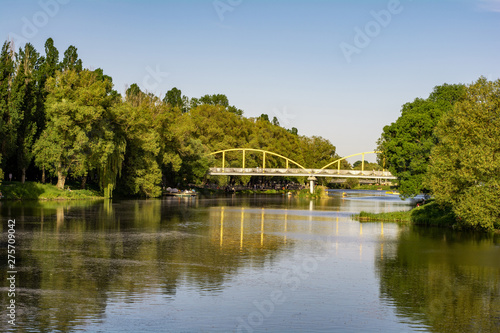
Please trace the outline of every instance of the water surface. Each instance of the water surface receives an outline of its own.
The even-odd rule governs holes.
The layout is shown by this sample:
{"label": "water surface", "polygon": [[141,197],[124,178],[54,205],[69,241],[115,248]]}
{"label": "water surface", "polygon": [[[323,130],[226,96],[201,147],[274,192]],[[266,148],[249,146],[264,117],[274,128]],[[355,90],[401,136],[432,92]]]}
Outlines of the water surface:
{"label": "water surface", "polygon": [[75,331],[118,332],[349,332],[370,331],[393,332],[427,331],[434,332],[498,332],[500,328],[500,242],[499,236],[463,234],[444,229],[409,228],[387,223],[361,224],[351,219],[352,214],[361,210],[376,212],[410,209],[412,204],[382,191],[347,191],[347,198],[334,191],[329,198],[313,201],[284,196],[239,196],[150,200],[78,202],[2,202],[0,208],[2,223],[2,259],[7,257],[7,219],[16,219],[16,262],[17,268],[16,327],[7,324],[8,285],[6,259],[0,265],[1,291],[1,324],[5,331],[34,332],[71,332]]}

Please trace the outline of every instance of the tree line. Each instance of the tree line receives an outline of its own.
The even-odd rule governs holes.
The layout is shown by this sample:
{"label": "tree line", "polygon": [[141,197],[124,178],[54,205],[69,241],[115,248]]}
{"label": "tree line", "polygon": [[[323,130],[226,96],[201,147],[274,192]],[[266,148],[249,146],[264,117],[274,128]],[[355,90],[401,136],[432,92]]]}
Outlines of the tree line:
{"label": "tree line", "polygon": [[378,142],[379,150],[384,152],[378,156],[380,160],[385,160],[392,174],[398,177],[400,184],[400,193],[405,197],[411,197],[421,193],[433,195],[442,208],[454,212],[457,227],[491,230],[500,226],[500,80],[490,81],[482,77],[469,85],[457,84],[437,86],[427,99],[418,98],[402,107],[401,116],[393,123],[385,127]]}
{"label": "tree line", "polygon": [[[207,153],[230,148],[251,148],[268,150],[281,154],[309,167],[323,166],[337,158],[336,149],[328,140],[315,136],[309,137],[298,135],[297,128],[287,129],[280,126],[276,116],[270,121],[267,114],[254,118],[244,118],[242,110],[230,104],[227,97],[222,94],[205,95],[199,98],[190,98],[183,95],[180,89],[172,88],[162,98],[141,89],[137,84],[131,84],[123,96],[113,89],[113,80],[99,68],[94,70],[84,68],[76,47],[70,46],[61,58],[53,40],[49,38],[45,44],[45,54],[41,55],[30,43],[16,51],[11,41],[3,43],[0,59],[0,182],[8,173],[24,182],[27,177],[45,182],[48,176],[57,178],[57,187],[64,189],[68,177],[79,181],[84,188],[88,182],[98,183],[105,197],[111,197],[115,190],[127,195],[158,197],[163,186],[193,183],[200,184],[206,181],[208,168],[219,163]],[[241,166],[241,157],[237,154],[226,154],[226,166]],[[249,177],[218,178],[211,180],[222,183],[231,181],[245,183],[249,181]],[[260,156],[246,156],[246,163],[249,167],[261,165]],[[285,162],[269,156],[266,160],[266,165],[278,167]]]}

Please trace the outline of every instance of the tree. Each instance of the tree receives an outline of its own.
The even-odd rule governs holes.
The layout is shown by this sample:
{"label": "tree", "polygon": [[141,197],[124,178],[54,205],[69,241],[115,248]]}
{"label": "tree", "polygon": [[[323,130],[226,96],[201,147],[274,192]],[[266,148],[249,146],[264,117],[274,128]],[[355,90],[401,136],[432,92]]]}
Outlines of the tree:
{"label": "tree", "polygon": [[[59,65],[59,52],[55,46],[52,38],[48,38],[45,43],[45,57],[40,57],[40,67],[37,73],[37,94],[36,98],[37,102],[35,118],[38,131],[36,138],[40,137],[41,133],[45,127],[45,103],[48,93],[44,86],[49,77],[55,77],[55,75]],[[42,165],[42,183],[45,183],[45,167]]]}
{"label": "tree", "polygon": [[269,120],[269,116],[266,114],[261,114],[258,119],[262,121],[270,122]]}
{"label": "tree", "polygon": [[[365,161],[364,164],[364,170],[375,170],[379,171],[384,169],[378,164]],[[354,161],[352,168],[353,166],[353,170],[361,170],[363,166],[363,161],[359,160],[355,162]]]}
{"label": "tree", "polygon": [[273,117],[272,124],[275,126],[280,126],[279,121],[277,117]]}
{"label": "tree", "polygon": [[175,87],[173,88],[167,92],[163,100],[164,103],[169,104],[173,107],[182,107],[183,103],[181,90],[180,90]]}
{"label": "tree", "polygon": [[424,100],[419,98],[410,103],[403,105],[400,117],[392,124],[384,127],[382,135],[378,142],[378,150],[383,151],[378,160],[385,159],[388,168],[392,174],[398,178],[400,185],[400,192],[402,197],[412,197],[423,192],[425,193],[430,190],[423,185],[428,166],[430,153],[437,141],[434,133],[434,129],[442,115],[452,109],[453,104],[462,99],[464,95],[464,85],[445,85],[434,88],[428,99]]}
{"label": "tree", "polygon": [[137,85],[133,84],[126,92],[126,101],[117,105],[113,108],[113,112],[126,140],[126,148],[121,179],[122,182],[121,187],[122,192],[129,194],[136,194],[148,197],[156,197],[162,194],[159,186],[162,177],[158,158],[160,151],[160,137],[158,133],[158,126],[163,123],[166,106],[160,99],[150,94],[146,94],[141,91]]}
{"label": "tree", "polygon": [[[63,190],[69,171],[75,176],[86,176],[88,171],[98,166],[93,162],[107,160],[108,155],[112,155],[114,150],[109,147],[113,141],[112,132],[104,129],[103,124],[107,115],[107,110],[110,106],[110,93],[112,84],[107,80],[98,80],[97,73],[87,70],[79,71],[68,69],[63,72],[57,72],[55,78],[49,78],[46,85],[49,94],[46,102],[47,126],[34,146],[35,160],[39,166],[43,166],[57,175],[58,179],[57,186]],[[107,149],[102,149],[105,145],[109,145]]]}
{"label": "tree", "polygon": [[10,112],[9,111],[10,98],[11,94],[12,81],[14,77],[15,70],[14,53],[11,42],[8,41],[3,44],[0,56],[0,155],[4,158],[0,160],[0,173],[4,174],[2,170],[4,162],[15,149],[16,133],[16,128],[19,121],[19,116]]}
{"label": "tree", "polygon": [[18,126],[16,130],[17,136],[16,152],[17,158],[17,167],[22,171],[21,180],[23,184],[25,181],[27,169],[32,160],[32,153],[31,149],[36,137],[37,129],[37,92],[37,70],[40,66],[40,58],[33,45],[27,43],[24,49],[20,49],[18,54],[17,65],[15,76],[12,86],[12,91],[9,112],[19,116]]}
{"label": "tree", "polygon": [[478,81],[468,86],[466,90],[466,97],[457,103],[453,109],[442,117],[436,129],[436,134],[439,141],[432,151],[428,178],[427,182],[437,201],[444,205],[450,206],[458,218],[458,227],[479,228],[491,231],[495,226],[500,228],[500,206],[499,202],[500,192],[500,81],[491,82],[482,77]]}
{"label": "tree", "polygon": [[239,109],[234,106],[229,106],[229,101],[226,95],[222,94],[207,95],[208,94],[203,96],[198,99],[194,98],[191,101],[191,108],[193,108],[203,104],[206,105],[223,106],[226,111],[233,113],[239,116],[243,116],[243,110]]}
{"label": "tree", "polygon": [[54,77],[57,69],[58,68],[59,58],[59,52],[55,46],[54,47],[54,42],[52,38],[48,38],[46,41],[45,46],[45,61],[42,67],[43,67],[43,72],[46,78],[50,77]]}
{"label": "tree", "polygon": [[188,97],[187,96],[183,96],[181,90],[180,90],[175,87],[173,88],[167,92],[163,100],[164,103],[169,105],[172,107],[176,107],[178,108],[184,113],[188,112],[190,107],[190,102]]}
{"label": "tree", "polygon": [[73,70],[77,72],[83,71],[82,70],[82,60],[78,58],[78,54],[76,46],[70,45],[66,51],[64,53],[64,57],[62,61],[59,66],[62,71],[69,70]]}

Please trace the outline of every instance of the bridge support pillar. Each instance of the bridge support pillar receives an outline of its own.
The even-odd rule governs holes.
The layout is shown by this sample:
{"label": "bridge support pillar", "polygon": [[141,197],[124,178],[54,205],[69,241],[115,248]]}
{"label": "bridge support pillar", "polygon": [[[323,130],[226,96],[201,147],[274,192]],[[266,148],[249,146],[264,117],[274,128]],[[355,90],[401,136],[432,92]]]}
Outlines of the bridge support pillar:
{"label": "bridge support pillar", "polygon": [[311,177],[308,177],[308,179],[310,182],[310,193],[313,194],[314,192],[314,188],[315,182],[317,179],[317,178],[313,176],[309,176]]}

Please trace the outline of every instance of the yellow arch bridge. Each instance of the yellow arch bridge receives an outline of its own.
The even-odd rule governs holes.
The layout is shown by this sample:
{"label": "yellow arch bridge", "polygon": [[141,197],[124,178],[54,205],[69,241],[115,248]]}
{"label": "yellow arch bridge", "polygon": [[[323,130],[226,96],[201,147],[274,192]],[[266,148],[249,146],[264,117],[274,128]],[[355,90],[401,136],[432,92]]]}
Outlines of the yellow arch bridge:
{"label": "yellow arch bridge", "polygon": [[[308,177],[311,181],[316,180],[315,177],[359,178],[372,179],[397,179],[388,170],[364,170],[365,154],[374,154],[381,153],[376,151],[359,153],[340,158],[330,163],[319,169],[311,169],[303,166],[289,158],[279,154],[261,149],[241,148],[233,148],[214,152],[208,155],[222,155],[221,167],[213,167],[209,169],[209,175],[216,175],[241,176],[268,176],[273,177],[277,176],[290,177]],[[362,156],[362,165],[361,170],[341,170],[341,160],[360,155]],[[242,156],[241,161],[241,167],[226,167],[226,152],[241,152]],[[257,153],[262,154],[262,162],[261,166],[255,167],[248,167],[246,162],[247,158],[247,153]],[[270,156],[277,157],[285,161],[285,168],[274,168],[266,166],[266,159]]]}

